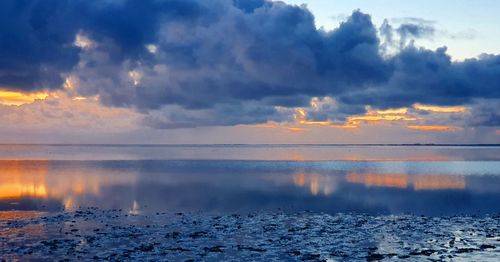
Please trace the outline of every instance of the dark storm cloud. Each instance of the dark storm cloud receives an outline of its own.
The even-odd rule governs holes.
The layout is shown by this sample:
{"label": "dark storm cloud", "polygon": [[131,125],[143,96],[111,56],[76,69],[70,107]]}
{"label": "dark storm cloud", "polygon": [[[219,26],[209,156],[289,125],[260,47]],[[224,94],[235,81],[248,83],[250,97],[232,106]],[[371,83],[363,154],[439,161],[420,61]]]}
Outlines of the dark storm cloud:
{"label": "dark storm cloud", "polygon": [[285,120],[289,120],[290,115],[283,112],[280,112],[273,107],[250,103],[245,103],[241,104],[219,104],[210,109],[188,110],[181,108],[173,108],[168,106],[161,111],[156,111],[143,118],[142,123],[148,126],[159,129],[168,129],[185,128],[209,126],[229,126],[243,124],[255,124],[264,123],[268,121],[273,121],[280,122]]}
{"label": "dark storm cloud", "polygon": [[71,17],[67,1],[34,1],[28,0],[0,1],[0,86],[12,89],[29,90],[59,87],[63,80],[59,74],[69,71],[78,60],[78,49],[72,45],[76,31],[74,27],[66,25]]}
{"label": "dark storm cloud", "polygon": [[[339,100],[339,106],[331,113],[315,113],[310,116],[316,119],[332,118],[341,119],[349,112],[362,112],[365,105],[377,107],[391,107],[408,106],[416,102],[440,105],[460,105],[477,98],[500,98],[500,57],[491,55],[453,63],[443,47],[435,51],[416,48],[409,40],[432,36],[435,32],[432,24],[411,20],[394,29],[387,23],[379,32],[374,26],[369,15],[355,11],[335,30],[327,32],[316,29],[313,16],[306,8],[261,0],[121,0],[89,1],[73,0],[29,1],[0,1],[1,22],[0,33],[0,86],[20,90],[29,90],[61,87],[64,76],[71,75],[78,80],[77,92],[83,95],[99,95],[105,105],[130,107],[149,115],[145,122],[152,126],[165,128],[207,125],[232,125],[240,123],[257,123],[286,119],[275,107],[305,106],[312,97],[332,96]],[[78,48],[73,44],[77,33],[96,42],[93,48]],[[397,40],[404,41],[398,53],[388,56],[384,54],[383,45]],[[382,42],[379,33],[386,36]]]}
{"label": "dark storm cloud", "polygon": [[484,55],[476,59],[468,59],[462,62],[453,62],[447,54],[445,48],[441,48],[434,51],[411,46],[401,51],[398,55],[387,61],[393,65],[395,69],[389,81],[383,85],[374,88],[370,90],[342,95],[341,100],[349,104],[368,104],[384,108],[409,106],[415,103],[422,103],[438,105],[460,105],[469,103],[475,98],[500,99],[500,56],[490,55]]}
{"label": "dark storm cloud", "polygon": [[[101,43],[95,51],[83,52],[82,59],[84,66],[74,72],[81,79],[79,91],[86,95],[99,94],[104,103],[117,106],[132,106],[144,111],[160,109],[163,105],[178,105],[191,110],[211,108],[218,104],[238,104],[247,101],[260,101],[263,106],[300,106],[308,103],[311,96],[333,95],[353,89],[361,89],[367,85],[380,84],[387,80],[390,71],[386,63],[379,55],[377,33],[368,15],[356,12],[334,32],[324,32],[316,30],[313,16],[304,8],[277,3],[254,4],[249,10],[248,6],[235,6],[226,1],[212,1],[220,4],[206,15],[199,15],[190,20],[173,18],[166,18],[158,29],[156,40],[142,42],[137,49],[146,52],[136,59],[130,59],[125,63],[118,63],[113,59],[101,54],[107,49],[115,50],[118,43]],[[132,86],[126,73],[134,69],[142,75],[138,86]],[[148,54],[145,45],[150,43],[157,46],[156,54]],[[200,7],[192,10],[207,10],[208,5],[202,6],[200,1]]]}
{"label": "dark storm cloud", "polygon": [[28,90],[55,88],[59,88],[63,82],[62,74],[70,72],[78,61],[79,49],[73,44],[77,33],[82,30],[99,40],[106,38],[112,39],[117,44],[120,52],[113,55],[121,55],[121,59],[136,58],[140,51],[144,51],[142,47],[145,42],[154,40],[158,30],[158,25],[161,17],[181,17],[186,20],[196,16],[199,6],[187,1],[141,1],[137,0],[125,1],[39,0],[6,0],[0,2],[0,86],[11,89]]}

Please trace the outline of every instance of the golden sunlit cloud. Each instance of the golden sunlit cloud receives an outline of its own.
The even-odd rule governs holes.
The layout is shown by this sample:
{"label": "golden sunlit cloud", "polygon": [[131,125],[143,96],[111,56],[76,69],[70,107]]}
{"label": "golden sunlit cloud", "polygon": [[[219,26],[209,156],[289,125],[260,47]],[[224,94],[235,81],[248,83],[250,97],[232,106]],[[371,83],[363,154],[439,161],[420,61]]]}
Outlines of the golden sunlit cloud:
{"label": "golden sunlit cloud", "polygon": [[80,48],[85,49],[90,49],[94,47],[95,47],[96,44],[89,38],[84,35],[80,34],[77,34],[74,43],[74,45]]}
{"label": "golden sunlit cloud", "polygon": [[301,108],[296,108],[295,110],[294,119],[296,119],[298,121],[305,121],[307,117],[307,111],[306,113],[305,109]]}
{"label": "golden sunlit cloud", "polygon": [[356,129],[360,126],[351,124],[339,125],[332,125],[334,124],[330,125],[329,127],[339,129]]}
{"label": "golden sunlit cloud", "polygon": [[457,129],[456,127],[446,126],[440,126],[422,125],[420,126],[414,125],[410,126],[407,126],[408,129],[410,129],[422,131],[456,131]]}
{"label": "golden sunlit cloud", "polygon": [[384,115],[388,114],[390,115],[405,114],[409,111],[408,110],[407,108],[399,108],[395,109],[379,110],[374,111],[377,113],[375,114]]}
{"label": "golden sunlit cloud", "polygon": [[42,92],[25,93],[21,92],[9,91],[4,91],[0,90],[0,104],[7,105],[11,105],[18,106],[34,102],[36,100],[41,100],[46,99],[49,95],[48,93]]}
{"label": "golden sunlit cloud", "polygon": [[407,108],[401,108],[382,110],[372,110],[368,108],[368,112],[364,115],[356,116],[352,116],[347,118],[347,122],[351,125],[358,125],[362,122],[369,123],[374,123],[384,121],[415,121],[419,119],[407,116],[408,110]]}
{"label": "golden sunlit cloud", "polygon": [[280,126],[280,125],[274,122],[267,122],[269,123],[262,124],[258,124],[254,125],[254,127],[261,128],[279,128]]}
{"label": "golden sunlit cloud", "polygon": [[78,84],[78,79],[76,77],[70,76],[66,78],[63,86],[66,91],[74,91],[74,90]]}
{"label": "golden sunlit cloud", "polygon": [[439,106],[424,105],[420,104],[416,104],[412,106],[417,110],[433,112],[438,113],[462,113],[467,111],[467,108],[460,106],[449,107]]}
{"label": "golden sunlit cloud", "polygon": [[134,85],[135,86],[139,85],[142,75],[141,73],[135,70],[131,71],[129,71],[129,76],[131,79]]}
{"label": "golden sunlit cloud", "polygon": [[289,131],[296,133],[300,133],[306,131],[306,129],[301,127],[295,126],[290,126],[285,124],[281,124],[274,122],[267,122],[269,123],[253,125],[255,127],[259,128],[278,129],[282,128],[281,129]]}
{"label": "golden sunlit cloud", "polygon": [[349,123],[368,122],[391,121],[416,121],[417,119],[413,117],[409,117],[402,115],[390,115],[386,114],[378,115],[370,115],[369,114],[362,116],[358,116],[348,117],[348,121]]}
{"label": "golden sunlit cloud", "polygon": [[307,121],[303,120],[298,122],[300,123],[298,124],[309,126],[327,126],[331,125],[331,122],[329,121]]}
{"label": "golden sunlit cloud", "polygon": [[[423,116],[416,117],[410,109],[405,107],[401,108],[394,108],[383,110],[378,110],[372,109],[368,106],[364,115],[355,115],[347,117],[345,123],[337,123],[330,120],[322,121],[314,121],[308,120],[308,109],[304,108],[295,108],[293,112],[293,117],[294,121],[280,123],[274,122],[258,125],[255,127],[268,128],[282,128],[294,132],[302,132],[306,131],[311,127],[328,127],[336,129],[354,130],[359,128],[364,124],[382,124],[385,122],[410,122],[417,121],[418,124],[427,119]],[[446,113],[450,113],[467,112],[467,108],[458,106],[454,107],[445,107],[416,104],[413,107],[418,110],[423,110],[431,112]],[[461,130],[461,128],[445,125],[419,125],[415,124],[403,124],[408,129],[423,131],[456,131]],[[322,100],[318,98],[312,98],[310,104],[310,110],[318,111],[326,98]],[[286,112],[287,109],[279,107],[277,110]],[[334,102],[330,101],[326,102],[330,104]],[[500,131],[496,131],[498,135]]]}
{"label": "golden sunlit cloud", "polygon": [[286,129],[289,131],[299,133],[303,132],[307,129],[304,128],[298,127],[287,127]]}

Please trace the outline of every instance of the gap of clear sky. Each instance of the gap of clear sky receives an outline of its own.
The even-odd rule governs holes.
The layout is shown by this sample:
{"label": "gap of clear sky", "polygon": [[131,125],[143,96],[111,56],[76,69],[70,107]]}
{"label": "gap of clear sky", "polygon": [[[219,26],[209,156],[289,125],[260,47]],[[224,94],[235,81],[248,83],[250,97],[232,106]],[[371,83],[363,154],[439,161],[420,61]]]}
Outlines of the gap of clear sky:
{"label": "gap of clear sky", "polygon": [[297,5],[306,4],[308,8],[315,16],[317,26],[327,29],[333,29],[354,10],[359,9],[363,12],[371,15],[374,23],[380,26],[385,18],[394,23],[403,18],[419,18],[431,21],[438,31],[432,40],[419,40],[419,44],[432,49],[447,45],[449,54],[456,60],[474,57],[482,53],[500,54],[500,1],[496,0],[442,0],[438,1],[434,0],[405,1],[395,0],[285,0],[284,2]]}

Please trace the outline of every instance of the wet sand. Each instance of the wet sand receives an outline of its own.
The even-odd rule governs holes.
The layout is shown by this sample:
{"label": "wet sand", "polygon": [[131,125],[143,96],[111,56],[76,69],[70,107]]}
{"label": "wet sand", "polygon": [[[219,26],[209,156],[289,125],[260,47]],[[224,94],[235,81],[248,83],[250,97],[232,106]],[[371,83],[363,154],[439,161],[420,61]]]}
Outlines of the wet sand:
{"label": "wet sand", "polygon": [[96,208],[89,208],[71,212],[47,213],[0,212],[0,252],[2,260],[45,260],[49,261],[70,260],[160,260],[177,261],[262,260],[266,261],[279,260],[297,261],[402,260],[412,261],[431,260],[498,261],[500,254],[500,215],[433,217],[409,215],[398,215],[326,214],[306,212],[292,213],[258,213],[223,215],[200,213],[161,213],[143,214],[121,210],[104,210]]}

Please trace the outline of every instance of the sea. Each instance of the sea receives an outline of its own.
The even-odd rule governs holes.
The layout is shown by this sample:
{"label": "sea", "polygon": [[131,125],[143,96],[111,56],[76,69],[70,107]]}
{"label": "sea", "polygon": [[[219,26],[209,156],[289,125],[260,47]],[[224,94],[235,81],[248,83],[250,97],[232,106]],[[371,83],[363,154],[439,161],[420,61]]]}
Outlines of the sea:
{"label": "sea", "polygon": [[209,214],[241,214],[265,212],[308,212],[325,214],[412,215],[439,216],[462,215],[486,216],[500,213],[500,145],[241,145],[59,145],[0,145],[0,211],[57,212],[96,208],[107,210],[122,210],[135,214],[146,214],[158,212],[199,212]]}

